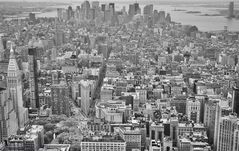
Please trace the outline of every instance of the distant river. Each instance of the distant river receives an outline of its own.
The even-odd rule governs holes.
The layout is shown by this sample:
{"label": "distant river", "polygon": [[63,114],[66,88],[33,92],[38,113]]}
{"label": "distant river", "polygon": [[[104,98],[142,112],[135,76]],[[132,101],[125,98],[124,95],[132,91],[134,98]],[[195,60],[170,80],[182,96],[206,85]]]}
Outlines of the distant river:
{"label": "distant river", "polygon": [[[224,26],[228,26],[228,30],[231,31],[239,31],[239,19],[229,19],[224,16],[202,16],[206,14],[210,14],[219,14],[219,10],[223,10],[227,9],[227,4],[223,5],[223,7],[216,6],[214,7],[209,7],[202,4],[198,4],[192,5],[194,4],[183,4],[179,5],[167,4],[159,4],[155,3],[154,5],[154,9],[161,10],[171,14],[172,21],[179,22],[177,23],[181,23],[184,25],[195,25],[202,31],[214,31],[223,30]],[[57,15],[56,9],[55,11],[38,14],[36,15],[39,17],[56,17]],[[116,3],[116,9],[119,10],[123,8],[125,5],[127,10],[128,8],[129,3]],[[74,9],[78,5],[80,5],[80,3],[76,4],[77,3],[72,3],[71,5]],[[197,11],[200,13],[187,13],[185,12],[190,12],[188,11]],[[67,8],[68,6],[64,5],[66,6],[53,6],[56,7]],[[144,5],[141,5],[141,13],[143,10]],[[180,11],[174,11],[176,10],[182,10]],[[235,7],[237,6],[236,4]]]}

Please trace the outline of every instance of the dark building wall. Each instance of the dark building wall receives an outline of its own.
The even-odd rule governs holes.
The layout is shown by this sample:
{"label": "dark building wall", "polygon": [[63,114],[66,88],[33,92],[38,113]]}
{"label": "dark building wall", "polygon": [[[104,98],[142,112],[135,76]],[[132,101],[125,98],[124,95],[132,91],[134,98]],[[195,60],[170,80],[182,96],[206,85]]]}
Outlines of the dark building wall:
{"label": "dark building wall", "polygon": [[28,60],[30,64],[30,69],[29,67],[30,73],[30,79],[32,83],[33,81],[33,87],[34,87],[32,91],[33,95],[34,95],[33,99],[35,99],[32,101],[35,101],[35,106],[31,106],[34,108],[38,108],[40,107],[39,102],[38,87],[38,81],[37,76],[38,78],[37,67],[37,63],[35,55],[36,55],[36,48],[29,48],[28,51],[29,56],[29,60]]}
{"label": "dark building wall", "polygon": [[233,112],[238,114],[237,115],[238,117],[239,113],[239,88],[237,87],[233,87],[233,100],[232,104]]}
{"label": "dark building wall", "polygon": [[184,114],[186,114],[186,100],[173,100],[170,102],[170,106],[175,106],[177,111],[178,112]]}

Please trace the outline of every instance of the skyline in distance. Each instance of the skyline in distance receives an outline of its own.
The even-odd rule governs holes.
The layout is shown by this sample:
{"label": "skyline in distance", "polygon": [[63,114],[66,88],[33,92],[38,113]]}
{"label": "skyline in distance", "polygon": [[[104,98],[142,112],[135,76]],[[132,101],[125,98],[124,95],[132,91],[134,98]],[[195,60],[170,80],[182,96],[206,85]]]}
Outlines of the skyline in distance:
{"label": "skyline in distance", "polygon": [[[219,2],[226,2],[235,1],[233,2],[238,3],[238,1],[234,0],[210,0],[212,1],[204,0],[133,0],[132,3],[135,2],[140,2],[138,3],[143,2],[151,3],[160,2],[188,2],[186,3],[191,2],[202,2],[206,3]],[[0,2],[68,2],[66,3],[71,2],[82,2],[86,0],[0,0]],[[119,3],[124,2],[130,2],[127,0],[112,0],[114,1],[110,0],[99,0],[97,1],[104,2],[115,2]],[[94,0],[87,0],[91,2],[94,1],[96,0]]]}

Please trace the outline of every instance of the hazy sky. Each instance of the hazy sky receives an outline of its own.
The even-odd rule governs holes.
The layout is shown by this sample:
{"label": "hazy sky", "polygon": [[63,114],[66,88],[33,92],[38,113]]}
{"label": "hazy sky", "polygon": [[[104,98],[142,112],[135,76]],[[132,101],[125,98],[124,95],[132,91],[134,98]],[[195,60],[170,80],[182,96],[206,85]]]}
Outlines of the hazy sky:
{"label": "hazy sky", "polygon": [[[132,3],[137,1],[138,2],[144,1],[145,2],[154,2],[152,1],[156,2],[165,1],[163,2],[168,1],[173,2],[173,1],[177,2],[180,1],[193,2],[197,1],[206,2],[210,2],[214,1],[213,2],[217,1],[224,2],[234,1],[236,2],[239,0],[99,0],[97,1],[106,2],[119,2],[128,1],[126,2],[132,1]],[[81,2],[86,0],[0,0],[1,1],[10,1],[25,2],[23,1],[28,2]],[[89,0],[87,0],[91,2],[96,0]]]}

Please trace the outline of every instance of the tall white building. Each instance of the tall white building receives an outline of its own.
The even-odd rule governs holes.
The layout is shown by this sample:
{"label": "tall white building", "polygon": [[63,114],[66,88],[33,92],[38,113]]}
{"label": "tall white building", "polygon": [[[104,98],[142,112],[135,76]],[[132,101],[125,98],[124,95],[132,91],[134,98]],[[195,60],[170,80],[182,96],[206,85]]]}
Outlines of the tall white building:
{"label": "tall white building", "polygon": [[198,100],[193,100],[189,99],[188,101],[187,99],[186,108],[186,112],[188,119],[194,121],[195,123],[199,123],[200,119],[200,101]]}
{"label": "tall white building", "polygon": [[210,99],[205,103],[204,112],[204,124],[207,128],[208,135],[209,141],[209,143],[213,143],[216,144],[217,140],[218,139],[213,139],[218,137],[217,134],[218,126],[221,115],[221,108],[220,101],[222,100],[216,99]]}
{"label": "tall white building", "polygon": [[22,95],[23,91],[22,90],[22,86],[21,71],[20,71],[15,57],[13,48],[11,46],[10,54],[10,58],[8,67],[7,80],[7,86],[9,90],[10,94],[10,98],[13,100],[14,104],[14,110],[16,111],[18,122],[18,127],[20,128],[24,128],[25,125],[28,121],[28,112],[27,108],[24,108],[23,103],[23,99]]}
{"label": "tall white building", "polygon": [[93,95],[94,85],[93,81],[83,81],[83,79],[80,83],[81,87],[81,108],[83,112],[87,115],[89,114],[91,102],[91,95]]}
{"label": "tall white building", "polygon": [[239,150],[238,141],[239,137],[238,133],[239,129],[239,117],[238,119],[236,115],[232,115],[231,113],[231,115],[223,117],[221,117],[220,122],[219,128],[217,132],[218,132],[217,143],[217,151],[237,151]]}

